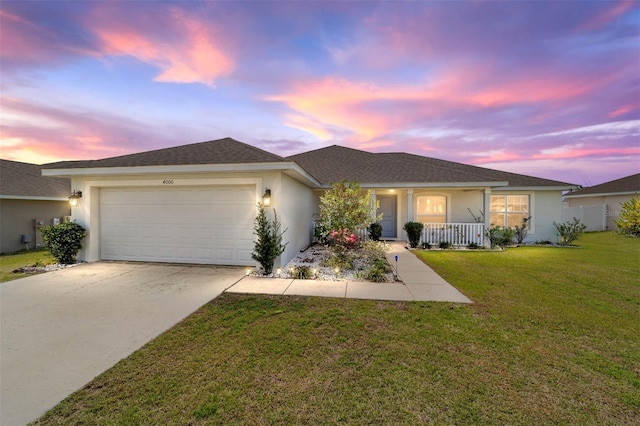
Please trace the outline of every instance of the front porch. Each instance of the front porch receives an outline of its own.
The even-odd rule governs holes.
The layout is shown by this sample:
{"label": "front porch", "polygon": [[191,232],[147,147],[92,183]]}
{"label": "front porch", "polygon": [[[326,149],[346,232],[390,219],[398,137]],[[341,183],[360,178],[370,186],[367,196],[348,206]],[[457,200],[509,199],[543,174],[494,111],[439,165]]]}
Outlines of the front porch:
{"label": "front porch", "polygon": [[421,243],[431,245],[438,245],[442,243],[447,243],[456,246],[467,246],[471,245],[484,246],[484,235],[485,225],[481,223],[425,223],[422,234]]}
{"label": "front porch", "polygon": [[382,213],[383,239],[394,240],[406,240],[407,236],[403,228],[405,223],[412,221],[423,223],[424,227],[421,238],[421,244],[435,246],[446,243],[456,246],[467,246],[471,245],[484,246],[485,242],[484,236],[485,230],[489,227],[490,209],[490,204],[492,192],[490,187],[443,187],[417,188],[371,188],[372,206],[377,200],[379,207],[377,213]]}

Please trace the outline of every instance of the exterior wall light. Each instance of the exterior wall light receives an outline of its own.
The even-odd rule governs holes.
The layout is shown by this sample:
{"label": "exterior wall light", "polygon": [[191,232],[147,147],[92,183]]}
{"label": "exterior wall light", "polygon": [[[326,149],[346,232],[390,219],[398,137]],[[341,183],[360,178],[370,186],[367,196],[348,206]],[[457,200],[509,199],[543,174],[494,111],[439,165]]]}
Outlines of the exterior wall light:
{"label": "exterior wall light", "polygon": [[80,191],[73,191],[71,195],[69,197],[69,203],[71,207],[76,207],[78,204],[79,200],[82,196],[82,192]]}
{"label": "exterior wall light", "polygon": [[266,207],[270,207],[271,205],[271,190],[267,188],[262,198],[263,206]]}

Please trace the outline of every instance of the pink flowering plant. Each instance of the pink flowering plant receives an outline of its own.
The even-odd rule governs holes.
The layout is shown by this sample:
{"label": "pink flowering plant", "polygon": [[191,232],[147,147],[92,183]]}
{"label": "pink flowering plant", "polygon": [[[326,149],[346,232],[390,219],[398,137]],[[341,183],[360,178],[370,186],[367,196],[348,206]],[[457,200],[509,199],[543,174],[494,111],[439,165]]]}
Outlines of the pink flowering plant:
{"label": "pink flowering plant", "polygon": [[330,245],[339,245],[343,246],[348,249],[353,249],[358,247],[360,240],[360,238],[352,232],[351,232],[346,228],[339,230],[334,230],[330,232],[328,237],[328,241]]}

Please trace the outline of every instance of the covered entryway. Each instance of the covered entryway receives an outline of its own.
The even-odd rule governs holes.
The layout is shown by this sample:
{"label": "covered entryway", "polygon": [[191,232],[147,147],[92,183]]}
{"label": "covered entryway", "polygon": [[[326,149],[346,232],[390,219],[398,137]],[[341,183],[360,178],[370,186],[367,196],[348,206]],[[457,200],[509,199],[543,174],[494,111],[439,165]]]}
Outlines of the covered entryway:
{"label": "covered entryway", "polygon": [[234,185],[213,187],[131,188],[101,188],[100,193],[100,243],[101,259],[139,261],[234,265],[254,265],[251,255],[253,247],[253,223],[256,213],[255,185]]}
{"label": "covered entryway", "polygon": [[397,195],[377,195],[377,199],[379,202],[379,208],[378,213],[383,215],[380,223],[382,226],[382,238],[397,238]]}

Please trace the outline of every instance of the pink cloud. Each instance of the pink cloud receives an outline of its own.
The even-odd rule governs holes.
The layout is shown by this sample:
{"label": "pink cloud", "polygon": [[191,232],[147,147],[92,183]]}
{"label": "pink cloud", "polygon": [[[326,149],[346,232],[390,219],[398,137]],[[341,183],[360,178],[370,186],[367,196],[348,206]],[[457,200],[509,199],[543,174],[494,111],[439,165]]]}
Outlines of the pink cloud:
{"label": "pink cloud", "polygon": [[123,116],[88,110],[84,108],[74,108],[42,105],[28,101],[6,97],[2,99],[3,119],[0,128],[0,144],[3,158],[29,162],[44,162],[74,159],[94,159],[121,155],[154,148],[161,144],[168,146],[173,142],[168,128],[155,129],[156,135],[144,124]]}
{"label": "pink cloud", "polygon": [[603,12],[593,17],[587,21],[581,24],[578,28],[579,31],[590,31],[600,29],[606,26],[630,10],[637,6],[637,2],[633,0],[623,0],[618,2]]}
{"label": "pink cloud", "polygon": [[494,78],[491,69],[450,69],[440,75],[433,75],[430,80],[412,84],[394,84],[374,83],[331,77],[295,82],[288,91],[282,94],[267,97],[267,100],[283,103],[294,112],[287,115],[285,123],[326,140],[339,136],[330,129],[341,129],[341,137],[346,133],[351,135],[351,140],[360,142],[372,140],[394,132],[410,129],[414,126],[424,126],[425,120],[446,116],[463,111],[489,111],[493,108],[516,105],[566,101],[585,95],[606,83],[606,79],[575,78],[571,76],[548,74],[541,70],[532,69],[527,72],[505,78]]}
{"label": "pink cloud", "polygon": [[118,55],[131,56],[157,67],[162,71],[154,80],[162,82],[185,83],[201,83],[213,86],[217,78],[230,75],[234,69],[234,62],[230,55],[224,52],[219,42],[220,38],[211,26],[189,16],[183,11],[175,7],[170,9],[170,19],[166,21],[162,32],[170,33],[170,39],[165,41],[156,34],[141,31],[133,21],[122,21],[118,19],[108,19],[98,23],[93,30],[101,45],[100,55],[109,56]]}
{"label": "pink cloud", "polygon": [[612,111],[608,114],[608,117],[613,118],[619,117],[638,110],[640,105],[636,104],[627,104],[629,105],[624,105]]}

